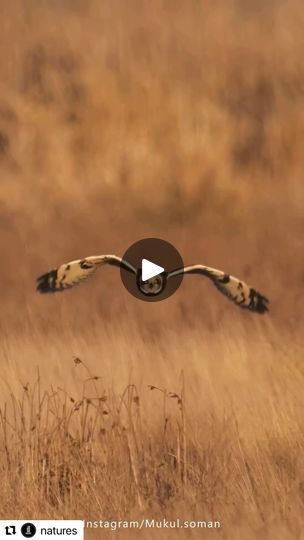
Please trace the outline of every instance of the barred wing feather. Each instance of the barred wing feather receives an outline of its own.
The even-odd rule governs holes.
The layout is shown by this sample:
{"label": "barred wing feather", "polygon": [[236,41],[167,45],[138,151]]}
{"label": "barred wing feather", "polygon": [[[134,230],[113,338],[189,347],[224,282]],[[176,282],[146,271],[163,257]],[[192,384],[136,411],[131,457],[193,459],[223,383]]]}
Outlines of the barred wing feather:
{"label": "barred wing feather", "polygon": [[44,274],[37,278],[37,290],[41,293],[56,292],[63,291],[76,285],[77,285],[95,273],[95,272],[101,265],[108,264],[125,268],[128,272],[136,273],[135,268],[127,262],[120,258],[114,255],[102,255],[100,256],[92,256],[70,262],[62,265]]}
{"label": "barred wing feather", "polygon": [[181,268],[169,273],[168,278],[169,278],[182,273],[187,274],[198,274],[206,276],[213,282],[217,289],[236,304],[239,306],[261,314],[268,311],[268,299],[255,289],[249,286],[243,281],[235,277],[216,269],[201,265],[194,265]]}

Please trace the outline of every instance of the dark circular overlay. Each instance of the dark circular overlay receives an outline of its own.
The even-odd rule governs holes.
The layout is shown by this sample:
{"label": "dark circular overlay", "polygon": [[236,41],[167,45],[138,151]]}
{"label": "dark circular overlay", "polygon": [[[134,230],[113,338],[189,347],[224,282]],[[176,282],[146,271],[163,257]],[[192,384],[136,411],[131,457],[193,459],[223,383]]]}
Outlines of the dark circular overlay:
{"label": "dark circular overlay", "polygon": [[36,528],[34,524],[29,522],[24,524],[23,524],[21,528],[21,534],[26,538],[32,538],[36,533]]}
{"label": "dark circular overlay", "polygon": [[[149,302],[155,302],[167,299],[174,294],[181,284],[183,279],[183,274],[167,279],[167,274],[172,271],[184,266],[181,256],[175,247],[167,241],[156,238],[146,238],[136,242],[129,247],[123,256],[123,259],[130,263],[137,269],[137,276],[121,268],[120,272],[122,281],[128,292],[138,299]],[[153,284],[149,282],[142,282],[141,277],[142,259],[146,259],[151,262],[164,268],[166,270],[155,278],[152,278]]]}

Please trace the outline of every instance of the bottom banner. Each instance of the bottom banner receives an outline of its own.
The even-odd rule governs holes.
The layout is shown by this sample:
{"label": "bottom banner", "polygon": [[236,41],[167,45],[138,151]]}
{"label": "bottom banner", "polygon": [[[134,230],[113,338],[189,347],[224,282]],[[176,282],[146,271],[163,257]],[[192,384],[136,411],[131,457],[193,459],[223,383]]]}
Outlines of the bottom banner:
{"label": "bottom banner", "polygon": [[65,539],[68,538],[78,540],[84,540],[84,521],[80,520],[73,521],[71,520],[0,520],[0,539],[24,540],[24,538],[36,538],[34,540],[50,538],[52,537]]}

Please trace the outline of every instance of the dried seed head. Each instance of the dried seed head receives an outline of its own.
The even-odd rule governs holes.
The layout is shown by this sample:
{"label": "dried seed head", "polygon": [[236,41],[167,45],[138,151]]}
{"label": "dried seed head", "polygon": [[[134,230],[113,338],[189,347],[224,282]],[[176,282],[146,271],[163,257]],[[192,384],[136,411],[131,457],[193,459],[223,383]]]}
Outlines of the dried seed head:
{"label": "dried seed head", "polygon": [[171,392],[169,392],[168,395],[169,397],[175,399],[179,400],[181,399],[179,395],[175,393]]}
{"label": "dried seed head", "polygon": [[76,411],[79,410],[80,406],[81,407],[83,403],[82,399],[81,401],[76,402],[74,406],[74,410]]}

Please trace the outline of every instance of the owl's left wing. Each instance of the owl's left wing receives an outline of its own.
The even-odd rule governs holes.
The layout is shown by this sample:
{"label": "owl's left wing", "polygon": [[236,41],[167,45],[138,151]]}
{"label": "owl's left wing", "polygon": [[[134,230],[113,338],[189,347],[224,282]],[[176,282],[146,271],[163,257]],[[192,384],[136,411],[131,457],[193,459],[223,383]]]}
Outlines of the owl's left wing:
{"label": "owl's left wing", "polygon": [[63,291],[76,285],[87,279],[89,276],[93,275],[100,266],[107,264],[123,268],[132,273],[136,274],[136,270],[130,263],[115,255],[102,255],[98,256],[91,256],[60,265],[59,267],[44,274],[37,278],[37,290],[41,293],[56,292]]}
{"label": "owl's left wing", "polygon": [[192,265],[172,271],[168,274],[168,278],[182,274],[198,274],[203,275],[210,279],[218,289],[227,297],[239,306],[261,314],[267,312],[269,300],[256,290],[237,278],[219,270],[202,265]]}

